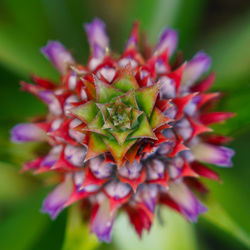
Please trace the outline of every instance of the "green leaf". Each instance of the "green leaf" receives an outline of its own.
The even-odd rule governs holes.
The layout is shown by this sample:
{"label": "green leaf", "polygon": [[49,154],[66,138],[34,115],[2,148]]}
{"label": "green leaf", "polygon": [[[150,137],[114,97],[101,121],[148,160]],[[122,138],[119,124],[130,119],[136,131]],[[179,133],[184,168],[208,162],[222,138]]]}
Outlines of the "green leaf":
{"label": "green leaf", "polygon": [[24,197],[33,190],[38,187],[38,182],[34,179],[30,177],[25,175],[21,175],[16,167],[10,164],[2,162],[0,162],[0,200],[1,204],[7,203],[19,200]]}
{"label": "green leaf", "polygon": [[137,250],[154,249],[185,250],[197,250],[197,245],[195,237],[195,232],[192,224],[187,222],[184,218],[174,211],[164,207],[163,206],[161,211],[160,216],[164,223],[160,223],[159,219],[156,217],[149,233],[145,232],[144,233],[141,240],[137,235],[129,222],[125,214],[121,214],[116,220],[114,227],[114,233],[113,240],[117,247],[117,249],[124,250],[128,250],[135,249]]}
{"label": "green leaf", "polygon": [[81,211],[79,207],[80,206],[75,205],[70,208],[67,223],[65,238],[62,250],[90,250],[94,249],[98,246],[98,242],[97,238],[89,233],[89,228],[88,224],[83,222]]}
{"label": "green leaf", "polygon": [[81,1],[77,1],[59,0],[52,1],[42,0],[32,1],[25,3],[15,0],[11,1],[3,0],[1,7],[3,15],[0,21],[0,63],[6,66],[10,69],[25,77],[29,76],[31,72],[41,76],[50,77],[58,80],[58,74],[48,61],[44,59],[39,50],[48,40],[53,39],[60,41],[66,45],[70,50],[73,48],[76,56],[80,59],[87,54],[88,48],[86,38],[79,39],[82,33],[82,22],[90,19],[89,8],[89,4]]}
{"label": "green leaf", "polygon": [[129,74],[125,74],[114,83],[113,86],[114,86],[119,89],[123,91],[123,92],[127,92],[132,89],[138,89],[139,87],[136,80],[132,74],[132,72]]}
{"label": "green leaf", "polygon": [[230,147],[234,149],[236,153],[233,159],[233,167],[228,169],[212,167],[220,176],[224,183],[219,183],[210,181],[206,181],[205,185],[206,184],[215,200],[219,202],[228,215],[242,228],[250,234],[250,221],[246,219],[246,215],[249,211],[249,199],[250,195],[249,184],[250,173],[249,168],[249,149],[250,133],[248,132],[238,137],[230,146]]}
{"label": "green leaf", "polygon": [[11,70],[18,73],[24,77],[26,77],[33,73],[42,76],[51,78],[55,80],[58,79],[58,73],[53,68],[41,54],[38,48],[40,47],[28,42],[28,47],[27,42],[22,33],[21,30],[14,31],[10,30],[6,27],[0,27],[0,63],[7,67]]}
{"label": "green leaf", "polygon": [[104,124],[104,122],[103,117],[101,112],[99,112],[94,119],[90,122],[86,128],[86,130],[87,130],[100,134],[105,135],[107,134],[105,130],[103,129],[102,128]]}
{"label": "green leaf", "polygon": [[114,98],[122,95],[124,93],[119,90],[111,86],[96,78],[95,81],[96,91],[97,97],[96,97],[98,102],[101,103],[107,103],[109,102]]}
{"label": "green leaf", "polygon": [[170,119],[161,112],[158,108],[154,108],[154,109],[151,116],[150,121],[150,125],[153,130],[171,121],[170,120]]}
{"label": "green leaf", "polygon": [[250,52],[249,48],[250,40],[250,13],[248,13],[239,17],[239,19],[231,21],[228,25],[223,27],[215,32],[209,37],[203,37],[203,42],[199,40],[199,46],[202,46],[208,52],[212,59],[213,63],[213,69],[217,72],[216,81],[214,85],[214,89],[225,90],[234,89],[239,88],[239,85],[246,87],[248,85],[250,76],[249,64]]}
{"label": "green leaf", "polygon": [[122,131],[118,131],[117,129],[117,131],[113,131],[111,130],[110,132],[116,139],[121,146],[125,141],[127,137],[129,134],[130,132],[131,134],[131,130]]}
{"label": "green leaf", "polygon": [[250,248],[250,236],[233,220],[230,216],[215,200],[210,197],[206,200],[206,204],[208,205],[209,211],[202,216],[211,223],[215,224],[217,226],[230,234],[235,237],[246,246]]}
{"label": "green leaf", "polygon": [[[31,41],[36,44],[43,41],[44,37],[48,36],[49,22],[42,22],[42,20],[45,20],[46,16],[43,6],[43,0],[31,1],[27,4],[23,4],[25,3],[18,0],[14,0],[10,1],[6,0],[2,0],[1,4],[6,14],[5,19],[1,19],[1,25],[8,24],[8,28],[10,31],[14,30],[18,30],[23,32],[24,37],[28,36],[27,40]],[[22,9],[22,11],[19,10]]]}
{"label": "green leaf", "polygon": [[134,125],[135,127],[137,123],[137,119],[143,114],[143,111],[140,111],[136,109],[132,109],[131,112],[131,120],[132,128]]}
{"label": "green leaf", "polygon": [[139,125],[137,129],[132,133],[131,132],[130,138],[146,138],[157,139],[151,128],[147,118],[145,114],[142,114],[139,118]]}
{"label": "green leaf", "polygon": [[39,190],[39,192],[36,192],[27,199],[22,202],[22,204],[17,205],[14,210],[9,213],[1,222],[0,227],[0,236],[1,248],[5,250],[25,250],[32,246],[37,240],[43,232],[48,225],[50,220],[49,220],[48,216],[41,213],[39,211],[46,193],[45,190]]}
{"label": "green leaf", "polygon": [[[10,141],[10,137],[6,137],[0,138],[0,145],[1,143],[0,151],[0,158],[9,163],[14,167],[18,167],[16,168],[21,169],[21,165],[26,162],[37,157],[37,153],[34,152],[46,153],[48,150],[48,145],[37,142],[29,142],[21,144],[16,144]],[[8,129],[6,132],[8,133]]]}
{"label": "green leaf", "polygon": [[137,103],[140,109],[141,110],[145,112],[148,118],[150,117],[152,111],[155,104],[156,98],[158,94],[159,90],[159,86],[160,85],[156,84],[149,87],[142,88],[138,90],[135,91],[135,95]]}
{"label": "green leaf", "polygon": [[[131,23],[134,21],[135,17],[141,22],[142,30],[146,30],[150,43],[155,43],[159,36],[161,31],[166,27],[175,28],[178,30],[180,37],[180,49],[187,47],[186,51],[188,51],[188,45],[193,44],[189,42],[195,41],[195,31],[200,18],[202,15],[202,8],[204,4],[205,0],[191,0],[187,1],[183,0],[153,0],[139,0],[132,3],[128,7],[127,14],[123,20],[123,24],[126,30],[126,37],[131,27]],[[125,41],[125,34],[124,39]]]}
{"label": "green leaf", "polygon": [[94,101],[90,101],[77,107],[73,109],[72,113],[74,114],[82,120],[87,123],[89,123],[96,117],[98,110],[98,109]]}
{"label": "green leaf", "polygon": [[246,85],[247,86],[243,86],[240,88],[236,88],[232,91],[224,92],[224,97],[220,102],[217,108],[219,110],[234,112],[236,115],[232,118],[226,121],[225,123],[221,124],[217,124],[213,126],[213,127],[217,133],[219,133],[227,135],[237,136],[245,132],[250,130],[250,121],[249,110],[250,90],[250,86]]}
{"label": "green leaf", "polygon": [[89,138],[89,145],[87,153],[86,160],[95,157],[96,155],[103,154],[101,153],[107,152],[108,148],[107,147],[103,141],[102,136],[99,135],[93,132],[91,132]]}
{"label": "green leaf", "polygon": [[[49,25],[50,36],[47,36],[45,41],[49,39],[54,39],[59,41],[63,43],[68,48],[71,50],[75,58],[79,61],[87,61],[89,53],[89,47],[85,33],[83,30],[83,23],[88,22],[93,18],[92,3],[87,1],[77,0],[72,1],[70,0],[52,0],[54,1],[46,0],[39,0],[42,2],[46,16],[47,21]],[[43,20],[39,22],[43,22]]]}
{"label": "green leaf", "polygon": [[103,140],[108,148],[117,164],[118,165],[120,165],[122,161],[122,160],[126,153],[129,149],[136,141],[136,139],[129,139],[125,141],[121,146],[116,140],[108,138],[103,138]]}
{"label": "green leaf", "polygon": [[[191,48],[194,43],[196,42],[197,38],[197,34],[199,30],[197,24],[204,18],[205,14],[205,10],[206,0],[191,0],[187,1],[183,0],[175,1],[168,0],[169,4],[171,3],[173,11],[168,9],[169,18],[167,16],[167,25],[172,28],[177,29],[179,36],[178,48],[185,53],[183,55],[188,55],[192,56],[193,52]],[[161,11],[161,6],[158,6],[159,12],[161,12],[162,17],[164,18],[164,13],[162,9]],[[199,50],[203,48],[199,45]],[[165,8],[169,7],[166,3]],[[190,50],[192,54],[190,55]],[[169,13],[171,11],[173,13]]]}
{"label": "green leaf", "polygon": [[132,90],[128,92],[120,97],[122,102],[127,105],[133,107],[133,108],[138,109],[138,107],[136,102],[134,90]]}
{"label": "green leaf", "polygon": [[62,247],[64,239],[66,224],[67,212],[63,211],[57,219],[49,222],[49,225],[42,235],[38,238],[36,243],[29,249],[31,250],[51,250],[62,249]]}

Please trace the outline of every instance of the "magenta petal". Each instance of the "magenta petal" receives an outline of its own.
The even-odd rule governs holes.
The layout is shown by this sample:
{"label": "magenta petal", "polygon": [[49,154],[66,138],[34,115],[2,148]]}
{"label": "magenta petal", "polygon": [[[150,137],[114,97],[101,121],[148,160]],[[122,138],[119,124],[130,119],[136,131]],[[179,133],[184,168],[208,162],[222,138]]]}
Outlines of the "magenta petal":
{"label": "magenta petal", "polygon": [[38,92],[38,97],[48,105],[52,104],[55,98],[54,93],[52,91],[48,90],[42,90]]}
{"label": "magenta petal", "polygon": [[50,168],[56,163],[59,158],[60,154],[62,150],[62,146],[54,146],[50,151],[43,159],[41,163],[41,166]]}
{"label": "magenta petal", "polygon": [[108,195],[113,198],[117,199],[121,199],[126,197],[131,191],[131,186],[126,183],[125,183],[118,181],[112,180],[114,181],[109,182],[105,187],[105,190]]}
{"label": "magenta petal", "polygon": [[137,162],[138,161],[134,161],[134,163],[132,164],[128,161],[127,161],[124,166],[119,169],[118,171],[120,175],[126,178],[133,179],[135,179],[139,177],[142,170],[143,166],[142,164]]}
{"label": "magenta petal", "polygon": [[65,204],[69,198],[71,193],[72,193],[73,188],[72,177],[71,175],[68,175],[63,182],[56,187],[46,198],[43,203],[43,206],[41,211],[44,213],[48,213],[51,217],[54,220],[63,209]]}
{"label": "magenta petal", "polygon": [[116,214],[116,211],[115,211],[111,213],[110,208],[109,201],[106,197],[105,200],[101,202],[101,203],[98,208],[98,210],[96,214],[91,223],[91,232],[95,233],[99,240],[100,241],[104,241],[108,243],[111,241],[111,235],[112,229]]}
{"label": "magenta petal", "polygon": [[160,95],[162,100],[163,99],[174,98],[176,95],[176,88],[175,83],[173,79],[169,78],[166,76],[159,78],[159,82],[161,83]]}
{"label": "magenta petal", "polygon": [[11,140],[16,143],[20,143],[30,141],[41,141],[45,139],[46,137],[46,133],[41,129],[34,124],[30,123],[22,123],[24,124],[19,124],[14,127],[11,131]]}
{"label": "magenta petal", "polygon": [[103,56],[105,53],[106,48],[109,47],[109,41],[108,37],[106,33],[106,27],[104,22],[97,18],[96,18],[90,23],[83,24],[88,37],[89,43],[91,47],[93,52],[93,56],[97,58],[98,57]]}
{"label": "magenta petal", "polygon": [[195,156],[197,160],[204,162],[213,164],[224,167],[228,167],[232,166],[232,162],[231,159],[234,155],[234,151],[233,150],[226,147],[221,146],[217,146],[203,143],[202,143],[195,145],[192,149],[192,151]]}
{"label": "magenta petal", "polygon": [[178,35],[176,31],[172,29],[166,28],[163,32],[159,40],[159,41],[156,46],[155,51],[155,52],[159,54],[163,52],[166,49],[168,49],[169,56],[172,56],[176,48],[178,41]]}
{"label": "magenta petal", "polygon": [[201,51],[202,52],[198,52],[187,64],[184,71],[182,78],[182,83],[189,86],[193,84],[196,81],[210,68],[211,62],[211,58],[205,53]]}
{"label": "magenta petal", "polygon": [[135,195],[135,200],[140,203],[143,203],[147,208],[150,212],[154,213],[155,208],[157,201],[158,188],[157,185],[153,184],[145,185],[146,184],[139,186],[138,190]]}
{"label": "magenta petal", "polygon": [[68,65],[76,63],[72,56],[70,52],[60,43],[56,41],[49,41],[46,46],[45,46],[41,48],[41,52],[51,61],[60,73],[64,75],[65,74],[67,73]]}
{"label": "magenta petal", "polygon": [[112,173],[113,173],[114,167],[115,166],[110,163],[105,163],[105,161],[103,157],[99,156],[96,157],[89,160],[89,166],[91,171],[94,175],[96,178],[101,179],[110,178]]}
{"label": "magenta petal", "polygon": [[178,204],[181,210],[181,211],[186,218],[191,221],[196,222],[198,217],[201,213],[203,213],[207,212],[207,209],[195,196],[188,188],[185,184],[181,183],[175,183],[171,182],[169,186],[169,194],[174,201]]}
{"label": "magenta petal", "polygon": [[128,40],[125,47],[126,48],[132,47],[136,47],[137,43],[137,41],[135,37],[131,36]]}
{"label": "magenta petal", "polygon": [[99,44],[95,43],[93,46],[93,57],[96,58],[101,58],[99,59],[103,58],[103,57],[105,54],[105,49],[100,46]]}

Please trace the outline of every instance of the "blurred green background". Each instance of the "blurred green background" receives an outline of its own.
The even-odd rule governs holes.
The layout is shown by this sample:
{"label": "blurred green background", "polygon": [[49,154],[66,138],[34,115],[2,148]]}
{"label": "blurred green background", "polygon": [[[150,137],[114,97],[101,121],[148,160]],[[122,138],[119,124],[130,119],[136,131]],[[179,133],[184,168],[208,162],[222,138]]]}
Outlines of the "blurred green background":
{"label": "blurred green background", "polygon": [[[130,249],[181,250],[250,249],[250,221],[249,217],[250,201],[250,162],[249,158],[250,148],[250,0],[244,0],[94,0],[88,1],[80,0],[0,0],[0,153],[0,249],[6,250],[37,249],[45,250],[68,249],[76,250],[87,249]],[[9,130],[15,123],[27,121],[30,117],[45,113],[46,109],[36,98],[19,90],[19,80],[29,80],[30,72],[57,80],[58,75],[51,65],[44,59],[38,50],[50,39],[59,40],[70,49],[79,62],[85,63],[89,54],[86,36],[82,29],[82,23],[91,21],[92,17],[100,17],[106,22],[113,50],[121,52],[134,19],[140,20],[142,29],[147,32],[150,42],[155,43],[162,29],[166,26],[178,29],[180,37],[179,48],[183,50],[185,58],[189,59],[197,50],[203,50],[210,54],[213,60],[213,69],[218,73],[213,89],[223,91],[224,98],[217,107],[221,110],[236,112],[237,116],[226,123],[215,128],[217,131],[235,138],[231,145],[236,151],[233,169],[217,169],[224,183],[206,182],[211,190],[211,194],[204,198],[209,208],[209,212],[201,217],[197,224],[190,224],[174,212],[164,208],[162,214],[164,226],[157,219],[149,236],[145,233],[141,241],[137,238],[125,215],[120,215],[115,225],[112,245],[98,244],[95,237],[89,235],[87,226],[80,223],[77,219],[77,207],[70,211],[65,211],[53,222],[45,215],[39,213],[42,201],[50,187],[45,185],[43,177],[19,173],[22,163],[33,158],[32,150],[36,145],[30,143],[23,145],[15,145],[9,142]]]}

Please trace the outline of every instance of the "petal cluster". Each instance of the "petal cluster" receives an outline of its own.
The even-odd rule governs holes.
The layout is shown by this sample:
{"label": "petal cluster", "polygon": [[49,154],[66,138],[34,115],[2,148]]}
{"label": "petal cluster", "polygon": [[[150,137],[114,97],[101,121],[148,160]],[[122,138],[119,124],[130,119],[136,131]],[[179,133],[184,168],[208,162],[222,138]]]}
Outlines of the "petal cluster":
{"label": "petal cluster", "polygon": [[48,113],[44,118],[38,117],[33,123],[19,124],[11,130],[11,140],[17,143],[32,141],[39,141],[50,146],[48,153],[25,164],[23,171],[32,170],[35,174],[51,172],[58,176],[59,183],[44,201],[42,211],[49,214],[53,220],[65,208],[76,202],[80,203],[83,213],[89,214],[90,230],[102,241],[110,242],[113,224],[120,209],[127,214],[137,233],[140,237],[145,229],[149,231],[154,219],[156,206],[165,205],[175,210],[191,221],[196,221],[199,214],[205,212],[206,208],[195,195],[193,191],[206,192],[206,188],[200,180],[200,176],[219,181],[219,175],[205,165],[206,163],[227,167],[232,165],[231,161],[234,151],[222,145],[230,139],[213,133],[210,125],[232,118],[232,113],[210,111],[220,96],[218,93],[207,93],[215,78],[214,73],[208,74],[211,62],[209,56],[203,52],[198,52],[190,61],[183,61],[180,53],[172,59],[177,45],[178,37],[177,32],[171,29],[165,29],[154,49],[144,47],[141,53],[138,46],[139,40],[138,30],[139,24],[135,23],[123,53],[118,58],[110,53],[109,42],[104,23],[97,18],[91,23],[84,25],[92,52],[86,66],[78,64],[69,51],[58,42],[51,41],[40,50],[48,58],[61,74],[60,84],[56,84],[47,79],[35,76],[31,77],[35,84],[21,82],[22,89],[33,94],[48,106]]}

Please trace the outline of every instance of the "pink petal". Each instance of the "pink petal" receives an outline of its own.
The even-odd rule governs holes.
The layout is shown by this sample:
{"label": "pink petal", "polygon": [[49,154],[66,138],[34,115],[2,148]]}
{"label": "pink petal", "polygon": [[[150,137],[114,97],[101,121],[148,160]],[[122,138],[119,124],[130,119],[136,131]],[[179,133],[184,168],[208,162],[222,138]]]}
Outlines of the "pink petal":
{"label": "pink petal", "polygon": [[116,216],[116,211],[113,211],[111,214],[110,208],[109,201],[106,197],[99,205],[98,209],[92,221],[91,222],[91,232],[94,233],[95,233],[99,240],[100,241],[110,242],[111,240],[111,234],[114,221],[114,220]]}
{"label": "pink petal", "polygon": [[75,61],[69,51],[66,50],[64,46],[60,43],[56,41],[49,41],[45,47],[41,48],[41,52],[50,60],[61,74],[66,74],[68,69],[68,66],[75,63]]}
{"label": "pink petal", "polygon": [[140,164],[136,161],[135,160],[133,164],[128,163],[130,162],[128,160],[123,167],[121,167],[118,171],[120,176],[121,175],[123,177],[131,179],[135,179],[138,178],[141,172],[143,167],[142,164]]}
{"label": "pink petal", "polygon": [[108,37],[106,33],[106,26],[104,22],[97,18],[96,18],[90,23],[86,23],[84,26],[86,32],[88,37],[89,43],[91,47],[93,54],[94,57],[97,58],[101,57],[105,55],[105,51],[109,46],[109,41]]}
{"label": "pink petal", "polygon": [[219,166],[226,167],[232,166],[232,162],[231,159],[234,155],[234,151],[233,150],[226,147],[213,145],[204,143],[200,143],[192,147],[192,151],[197,160],[208,163],[214,164]]}
{"label": "pink petal", "polygon": [[135,200],[136,202],[144,204],[147,209],[152,213],[154,213],[155,208],[157,201],[158,190],[157,185],[153,184],[142,184],[138,189],[135,196]]}
{"label": "pink petal", "polygon": [[187,64],[184,70],[184,72],[182,78],[182,84],[184,84],[188,86],[192,85],[195,82],[208,70],[211,64],[211,59],[208,55],[203,52],[198,52]]}
{"label": "pink petal", "polygon": [[172,182],[169,186],[169,190],[168,192],[170,196],[179,206],[183,215],[189,220],[194,222],[197,221],[197,217],[202,213],[206,212],[207,210],[205,206],[196,198],[194,194],[190,191],[186,185],[181,182],[177,183]]}
{"label": "pink petal", "polygon": [[44,131],[34,124],[30,123],[25,123],[27,124],[22,123],[24,124],[19,124],[14,127],[11,131],[11,140],[16,143],[20,143],[30,141],[41,141],[46,139],[46,134]]}
{"label": "pink petal", "polygon": [[47,197],[44,201],[43,204],[42,211],[43,213],[47,213],[52,217],[50,218],[55,219],[58,215],[63,209],[65,204],[69,198],[72,192],[73,188],[72,176],[70,175],[68,175],[63,182],[56,187]]}
{"label": "pink petal", "polygon": [[169,56],[172,56],[176,48],[178,41],[178,35],[176,31],[168,28],[166,28],[163,32],[160,38],[158,43],[157,44],[155,49],[155,53],[159,54],[163,52],[166,49],[168,49]]}
{"label": "pink petal", "polygon": [[95,177],[99,179],[103,179],[110,178],[112,173],[113,173],[114,167],[115,166],[110,163],[106,163],[103,157],[99,156],[96,157],[89,160],[89,166],[91,170]]}

